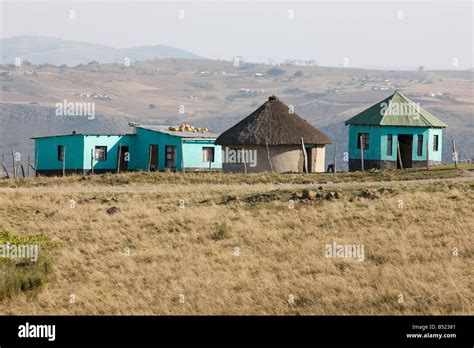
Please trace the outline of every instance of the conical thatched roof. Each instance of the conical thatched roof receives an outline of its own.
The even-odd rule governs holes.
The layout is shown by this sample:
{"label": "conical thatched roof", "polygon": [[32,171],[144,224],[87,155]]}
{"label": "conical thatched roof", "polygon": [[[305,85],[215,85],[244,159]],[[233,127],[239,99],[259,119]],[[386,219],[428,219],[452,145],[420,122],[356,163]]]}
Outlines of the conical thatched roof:
{"label": "conical thatched roof", "polygon": [[270,96],[269,100],[247,117],[223,133],[216,139],[215,144],[221,145],[300,145],[303,137],[305,144],[331,144],[331,140],[322,132],[314,127],[295,113],[290,113],[290,108],[282,102],[275,96]]}

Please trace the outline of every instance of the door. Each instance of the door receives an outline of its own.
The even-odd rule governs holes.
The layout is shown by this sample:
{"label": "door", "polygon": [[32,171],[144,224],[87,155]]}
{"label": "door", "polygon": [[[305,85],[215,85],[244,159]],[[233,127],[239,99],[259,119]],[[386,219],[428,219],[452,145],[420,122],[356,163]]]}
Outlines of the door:
{"label": "door", "polygon": [[119,172],[128,171],[129,150],[129,147],[127,146],[119,146],[119,150],[118,148],[120,160],[119,161]]}
{"label": "door", "polygon": [[[305,147],[305,150],[307,155],[307,159],[308,173],[314,172],[313,171],[313,148],[309,147]],[[306,171],[306,168],[304,168],[304,171]]]}
{"label": "door", "polygon": [[148,170],[151,171],[158,171],[159,169],[158,159],[159,159],[158,145],[154,144],[151,144],[149,148],[149,166]]}
{"label": "door", "polygon": [[165,148],[166,158],[165,167],[167,168],[174,169],[176,168],[177,160],[177,147],[172,145],[166,145]]}
{"label": "door", "polygon": [[412,168],[412,161],[413,139],[413,135],[398,135],[398,139],[399,147],[400,147],[399,154],[397,152],[397,168],[401,170],[400,164],[400,160],[404,168]]}

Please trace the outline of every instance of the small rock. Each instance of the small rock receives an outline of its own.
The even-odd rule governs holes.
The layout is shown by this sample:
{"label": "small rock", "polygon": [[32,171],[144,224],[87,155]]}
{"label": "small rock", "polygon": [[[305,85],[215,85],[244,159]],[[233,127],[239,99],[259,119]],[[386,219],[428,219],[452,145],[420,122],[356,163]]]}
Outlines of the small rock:
{"label": "small rock", "polygon": [[235,203],[239,201],[239,197],[236,195],[230,195],[225,198],[225,202],[226,204],[230,204]]}
{"label": "small rock", "polygon": [[107,214],[111,215],[115,214],[119,212],[119,208],[118,208],[114,206],[112,207],[111,207],[106,210]]}
{"label": "small rock", "polygon": [[301,200],[303,198],[303,194],[300,192],[296,192],[292,195],[292,199],[295,200]]}
{"label": "small rock", "polygon": [[330,201],[334,199],[335,199],[335,193],[333,192],[328,192],[325,197],[326,199],[326,200]]}
{"label": "small rock", "polygon": [[370,199],[376,199],[380,198],[380,192],[375,191],[370,189],[365,189],[367,190],[363,190],[359,196],[363,198]]}
{"label": "small rock", "polygon": [[311,190],[305,189],[304,189],[302,193],[302,198],[305,199],[309,199],[311,200],[316,198],[317,194],[316,192]]}

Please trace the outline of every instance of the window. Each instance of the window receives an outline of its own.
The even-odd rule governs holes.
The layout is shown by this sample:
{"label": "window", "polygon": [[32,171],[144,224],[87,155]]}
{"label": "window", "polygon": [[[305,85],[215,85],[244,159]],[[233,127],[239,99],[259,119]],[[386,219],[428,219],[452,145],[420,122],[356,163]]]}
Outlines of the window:
{"label": "window", "polygon": [[393,136],[392,134],[388,134],[387,137],[387,156],[392,156],[393,148]]}
{"label": "window", "polygon": [[418,143],[417,152],[417,156],[422,156],[423,152],[423,135],[418,135]]}
{"label": "window", "polygon": [[214,162],[214,147],[204,147],[202,148],[203,152],[203,162]]}
{"label": "window", "polygon": [[64,147],[63,145],[59,145],[58,148],[58,161],[63,161],[64,159]]}
{"label": "window", "polygon": [[95,149],[95,160],[98,161],[106,161],[107,159],[107,146],[96,146]]}
{"label": "window", "polygon": [[361,149],[361,139],[362,137],[363,150],[368,150],[369,148],[369,133],[358,133],[357,148],[360,149]]}
{"label": "window", "polygon": [[167,168],[171,168],[176,167],[176,150],[177,150],[176,146],[172,146],[168,145],[166,147],[165,145],[166,159],[166,166]]}
{"label": "window", "polygon": [[439,151],[439,135],[434,135],[433,150],[434,151],[436,152]]}

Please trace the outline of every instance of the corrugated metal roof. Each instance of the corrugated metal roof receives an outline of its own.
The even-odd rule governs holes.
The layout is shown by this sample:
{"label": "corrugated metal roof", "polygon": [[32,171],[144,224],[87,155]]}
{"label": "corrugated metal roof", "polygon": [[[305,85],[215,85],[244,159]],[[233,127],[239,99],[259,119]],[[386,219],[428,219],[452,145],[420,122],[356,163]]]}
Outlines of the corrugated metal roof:
{"label": "corrugated metal roof", "polygon": [[204,133],[198,132],[190,132],[182,131],[184,132],[178,131],[173,131],[169,130],[169,126],[159,126],[155,125],[149,126],[145,125],[141,125],[136,128],[139,128],[146,129],[170,135],[185,138],[194,138],[209,139],[213,139],[217,138],[219,134],[215,133],[208,132]]}
{"label": "corrugated metal roof", "polygon": [[417,104],[396,90],[394,94],[363,111],[345,122],[346,125],[367,125],[390,126],[413,127],[447,128],[447,125]]}
{"label": "corrugated metal roof", "polygon": [[99,134],[93,133],[89,134],[85,133],[74,133],[76,134],[68,133],[70,134],[56,135],[44,136],[32,137],[29,139],[33,139],[52,138],[56,137],[75,136],[135,136],[136,134],[131,133],[111,134]]}

